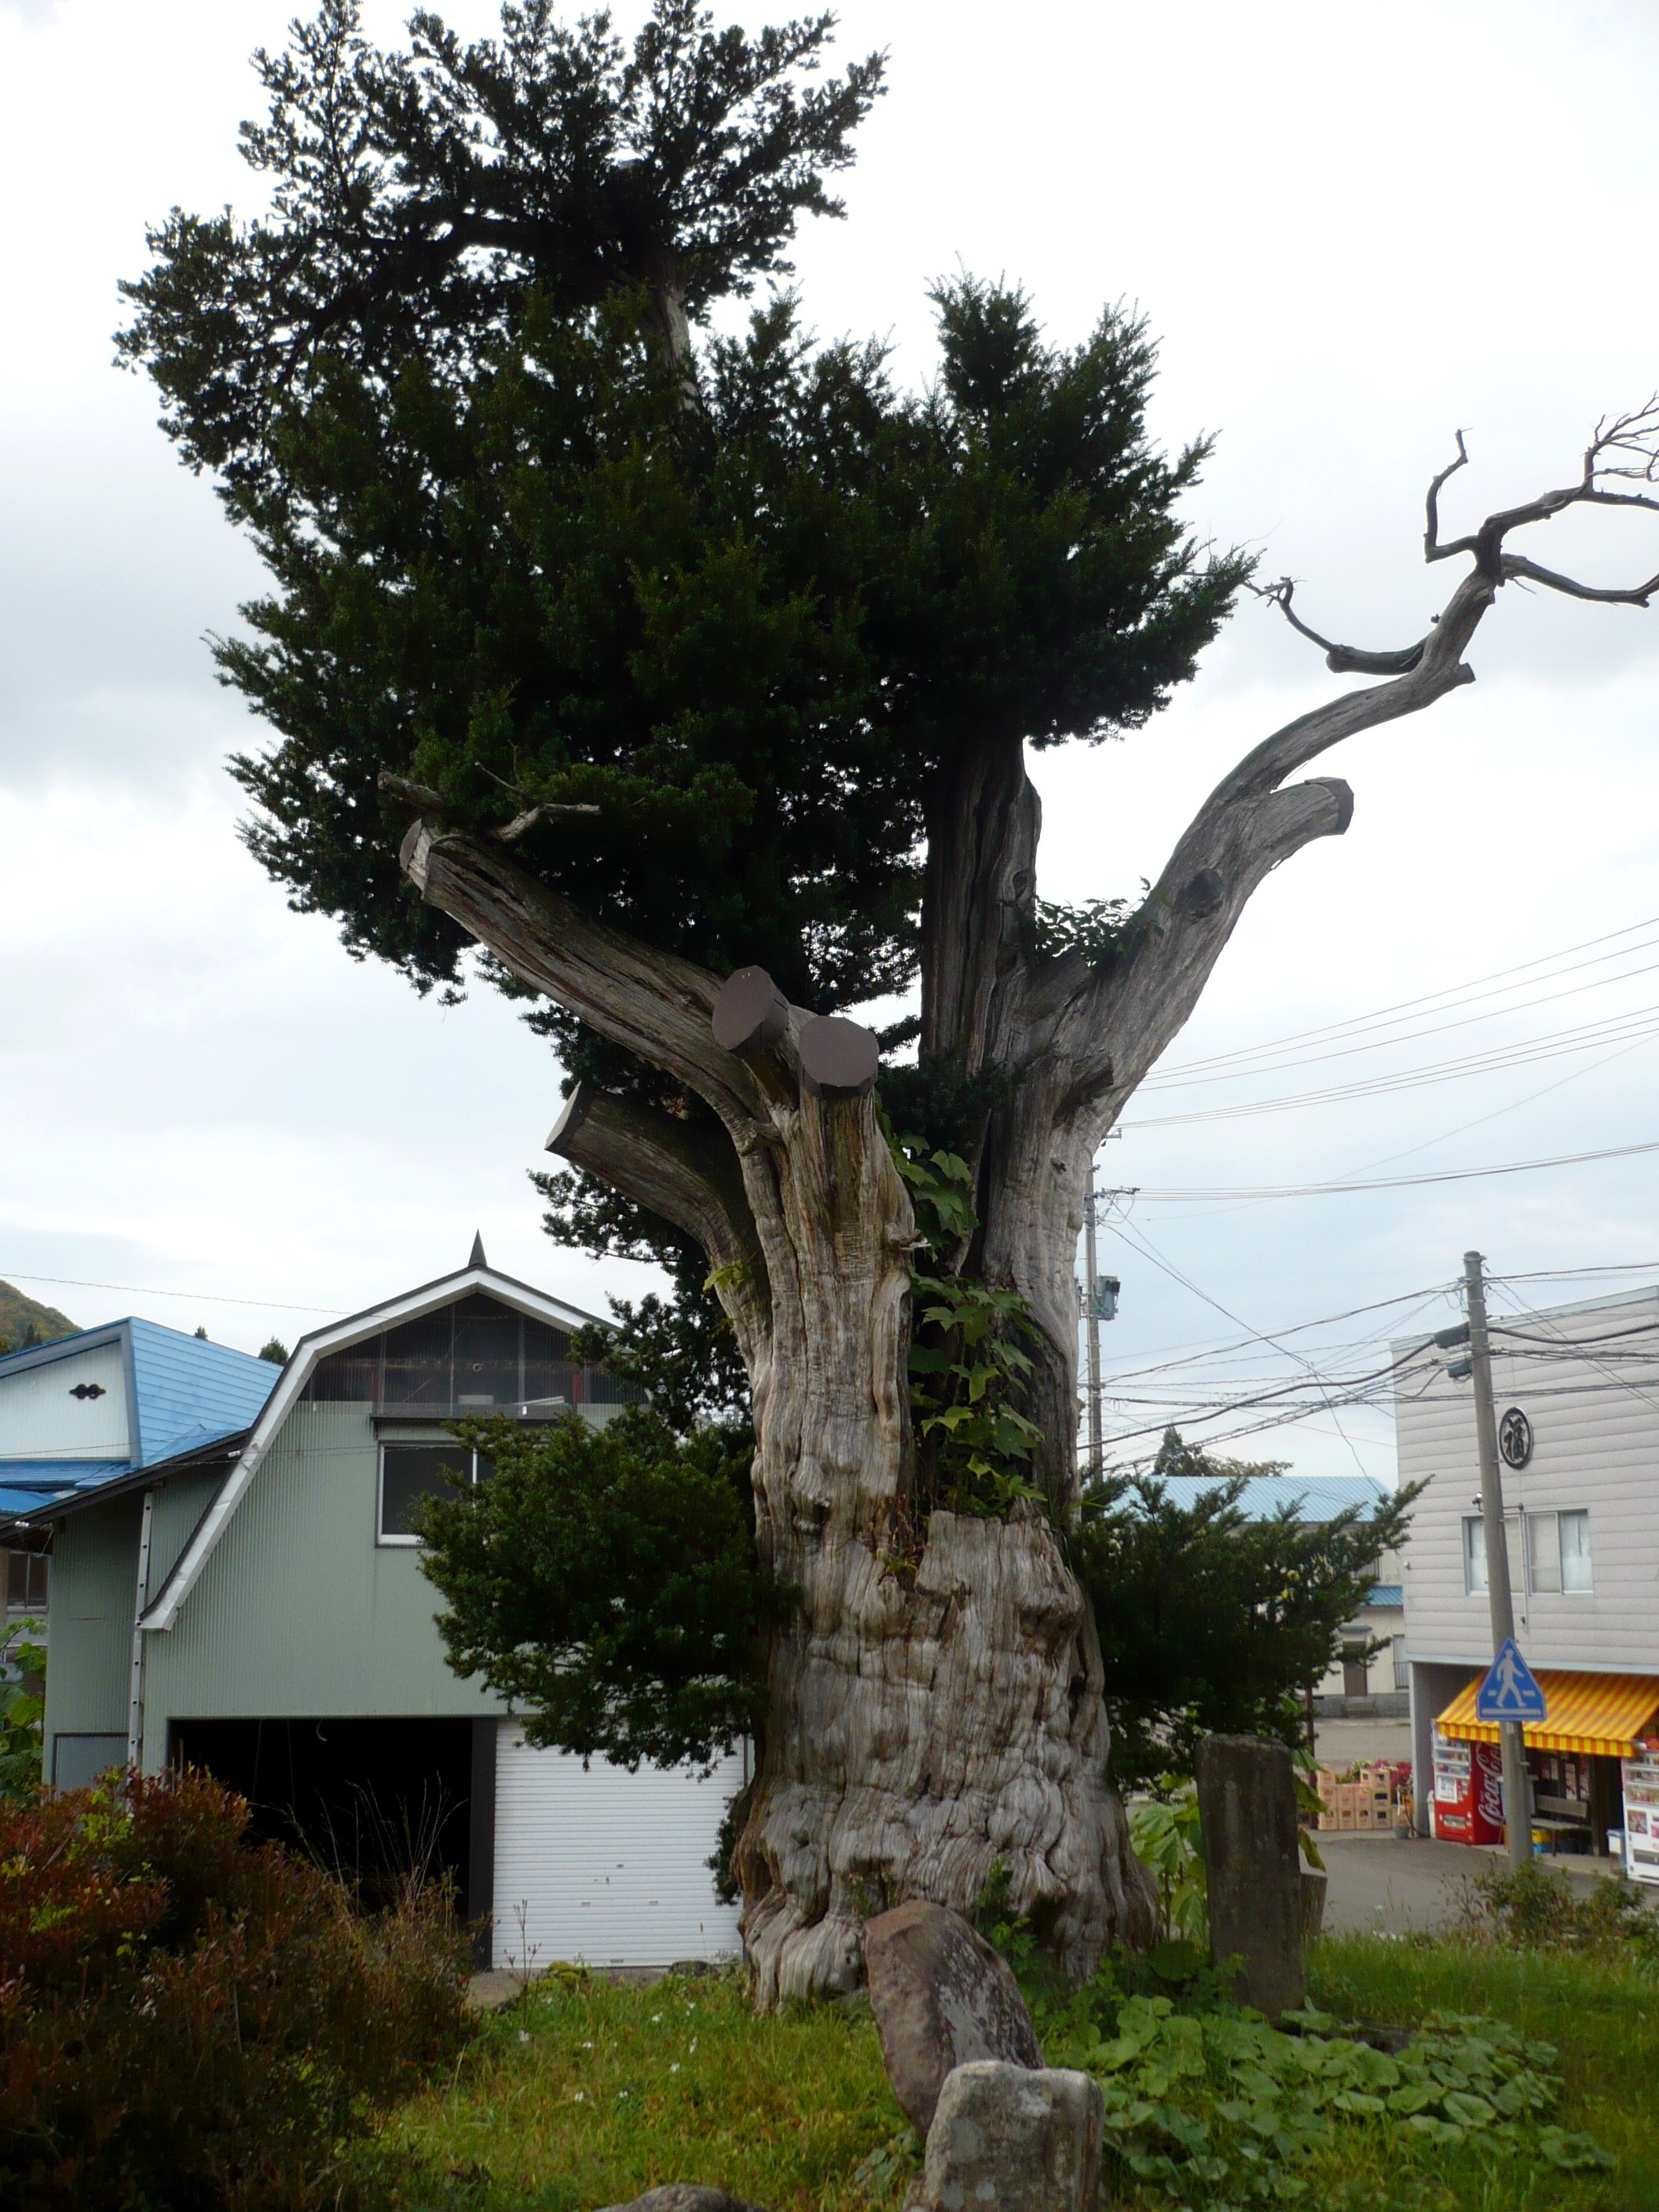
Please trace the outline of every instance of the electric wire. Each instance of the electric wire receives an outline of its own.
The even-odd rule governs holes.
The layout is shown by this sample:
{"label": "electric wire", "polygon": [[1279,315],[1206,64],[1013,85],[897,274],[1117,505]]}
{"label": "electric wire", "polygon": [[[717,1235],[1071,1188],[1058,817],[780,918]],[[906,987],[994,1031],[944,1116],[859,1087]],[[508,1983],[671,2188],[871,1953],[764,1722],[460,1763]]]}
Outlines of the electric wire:
{"label": "electric wire", "polygon": [[189,1302],[222,1303],[239,1306],[264,1308],[280,1311],[315,1313],[335,1316],[343,1314],[346,1309],[324,1308],[299,1303],[238,1297],[202,1291],[173,1290],[79,1279],[62,1278],[0,1267],[0,1279],[15,1284],[32,1281],[59,1286],[94,1288],[138,1296],[170,1297]]}
{"label": "electric wire", "polygon": [[[1481,986],[1500,984],[1504,977],[1522,975],[1595,947],[1659,925],[1659,915],[1620,930],[1572,945],[1530,961],[1378,1010],[1274,1039],[1161,1068],[1146,1080],[1148,1086],[1188,1079],[1203,1070],[1256,1059],[1298,1043],[1314,1043],[1389,1022],[1414,1010],[1435,1007],[1446,1012],[1457,1004],[1474,1003],[1481,996],[1502,994],[1480,989]],[[1624,953],[1602,955],[1596,960],[1580,963],[1581,967],[1595,966],[1648,948],[1645,943],[1625,948]],[[1578,972],[1569,968],[1561,973]]]}
{"label": "electric wire", "polygon": [[1119,1124],[1127,1133],[1251,1117],[1381,1096],[1488,1075],[1589,1050],[1615,1039],[1623,1047],[1633,1047],[1659,1035],[1659,1004],[1596,1024],[1588,1024],[1489,1051],[1320,1089],[1138,1118]]}
{"label": "electric wire", "polygon": [[1260,1200],[1346,1194],[1462,1182],[1637,1156],[1659,1151],[1659,1139],[1539,1158],[1459,1170],[1432,1171],[1415,1176],[1345,1180],[1270,1186],[1139,1187],[1138,1196],[1159,1202],[1206,1202],[1220,1200]]}

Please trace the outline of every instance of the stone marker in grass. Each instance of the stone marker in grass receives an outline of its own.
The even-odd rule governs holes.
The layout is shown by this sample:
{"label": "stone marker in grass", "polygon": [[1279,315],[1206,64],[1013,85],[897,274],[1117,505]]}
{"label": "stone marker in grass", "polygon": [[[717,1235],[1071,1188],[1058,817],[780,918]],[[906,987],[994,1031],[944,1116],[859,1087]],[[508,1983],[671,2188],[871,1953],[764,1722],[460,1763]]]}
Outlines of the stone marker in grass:
{"label": "stone marker in grass", "polygon": [[1205,1858],[1212,1961],[1242,1960],[1233,1995],[1273,2019],[1302,2004],[1305,1995],[1302,1952],[1304,1896],[1291,1754],[1284,1744],[1243,1735],[1212,1735],[1200,1740],[1194,1765]]}
{"label": "stone marker in grass", "polygon": [[1096,2212],[1100,2200],[1103,2100],[1100,2087],[1088,2074],[1067,2069],[1035,2069],[994,2061],[963,2063],[952,2070],[942,2087],[927,2139],[923,2173],[906,2196],[906,2212]]}
{"label": "stone marker in grass", "polygon": [[1043,2061],[1028,2008],[1010,1967],[959,1914],[935,1904],[917,1899],[872,1918],[864,1925],[863,1943],[870,1997],[887,2072],[897,2100],[920,2133],[927,2136],[946,2076],[966,2061],[998,2060],[1024,2069],[1040,2069]]}

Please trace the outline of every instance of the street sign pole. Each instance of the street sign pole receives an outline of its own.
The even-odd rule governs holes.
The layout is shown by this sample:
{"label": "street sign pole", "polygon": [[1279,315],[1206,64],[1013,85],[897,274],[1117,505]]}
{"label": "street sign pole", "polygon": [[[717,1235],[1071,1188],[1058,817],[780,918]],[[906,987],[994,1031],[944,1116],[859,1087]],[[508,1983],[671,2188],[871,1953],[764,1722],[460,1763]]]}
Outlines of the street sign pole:
{"label": "street sign pole", "polygon": [[[1485,1297],[1482,1255],[1473,1251],[1465,1254],[1465,1279],[1480,1468],[1481,1513],[1486,1547],[1491,1632],[1494,1664],[1514,1638],[1514,1622]],[[1507,1854],[1513,1867],[1525,1863],[1531,1856],[1531,1821],[1522,1722],[1507,1719],[1499,1723]]]}

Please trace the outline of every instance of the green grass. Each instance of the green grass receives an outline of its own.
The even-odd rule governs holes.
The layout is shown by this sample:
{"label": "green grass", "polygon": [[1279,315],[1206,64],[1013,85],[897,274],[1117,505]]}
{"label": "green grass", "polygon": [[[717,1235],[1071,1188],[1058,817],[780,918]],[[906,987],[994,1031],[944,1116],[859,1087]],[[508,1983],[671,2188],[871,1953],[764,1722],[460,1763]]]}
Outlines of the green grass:
{"label": "green grass", "polygon": [[646,1988],[542,1984],[489,2022],[449,2082],[398,2112],[386,2127],[381,2146],[410,2168],[397,2197],[404,2205],[465,2208],[465,2212],[586,2212],[672,2180],[719,2186],[775,2212],[854,2212],[898,2198],[897,2178],[873,2195],[852,2177],[862,2160],[909,2129],[887,2082],[872,2021],[835,2007],[794,2007],[778,2018],[757,2018],[736,1977],[672,1978]]}
{"label": "green grass", "polygon": [[[641,1990],[594,1981],[544,1984],[485,2024],[450,2079],[390,2118],[380,2141],[397,2203],[411,2212],[587,2212],[674,2179],[721,2186],[775,2212],[895,2212],[917,2149],[886,2081],[869,2016],[830,2007],[798,2007],[775,2019],[754,2015],[736,1978],[677,1978]],[[1354,2119],[1304,2167],[1306,2212],[1659,2212],[1659,1981],[1594,1959],[1354,1938],[1328,1941],[1313,1957],[1311,1997],[1344,2017],[1409,2025],[1435,2009],[1489,2014],[1559,2046],[1565,2090],[1559,2121],[1589,2132],[1619,2160],[1614,2171],[1563,2174],[1528,2153],[1474,2139],[1449,2149],[1405,2140],[1400,2126]],[[1113,2202],[1138,2212],[1171,2212],[1170,2197],[1115,2176]]]}
{"label": "green grass", "polygon": [[1442,2171],[1388,2178],[1382,2169],[1380,2145],[1366,2152],[1357,2138],[1346,2160],[1358,2185],[1370,2176],[1394,2194],[1330,2194],[1328,2204],[1468,2208],[1475,2212],[1659,2212],[1659,1981],[1640,1969],[1585,1956],[1334,1937],[1312,1954],[1310,1983],[1316,2000],[1331,2010],[1379,2022],[1410,2023],[1435,2008],[1487,2014],[1510,2021],[1527,2035],[1556,2043],[1565,2087],[1561,2120],[1594,2136],[1618,2160],[1613,2171],[1567,2175],[1490,2157],[1472,2148],[1446,2159]]}

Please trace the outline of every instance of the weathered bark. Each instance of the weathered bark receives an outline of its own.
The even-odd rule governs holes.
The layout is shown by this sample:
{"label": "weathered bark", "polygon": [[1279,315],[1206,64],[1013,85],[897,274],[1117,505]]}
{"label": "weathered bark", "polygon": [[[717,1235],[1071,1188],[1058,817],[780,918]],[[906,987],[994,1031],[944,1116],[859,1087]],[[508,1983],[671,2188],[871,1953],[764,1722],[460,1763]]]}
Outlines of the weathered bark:
{"label": "weathered bark", "polygon": [[[738,1851],[749,1960],[762,2000],[848,1987],[860,1973],[859,1928],[871,1912],[916,1895],[965,1910],[999,1862],[1067,1968],[1086,1972],[1108,1941],[1150,1938],[1153,1899],[1111,1790],[1095,1623],[1043,1513],[1022,1505],[1004,1522],[933,1510],[916,1497],[906,1370],[914,1217],[867,1094],[870,1063],[752,971],[735,980],[715,1036],[721,979],[589,921],[518,867],[503,848],[443,833],[420,818],[404,846],[410,878],[526,981],[708,1103],[718,1131],[581,1087],[550,1139],[552,1147],[686,1230],[708,1253],[753,1385],[758,1545],[793,1604],[772,1649],[769,1735]],[[1077,1494],[1075,1249],[1096,1150],[1144,1075],[1184,1024],[1247,902],[1268,872],[1313,839],[1344,832],[1353,802],[1341,781],[1285,780],[1345,737],[1423,709],[1473,677],[1462,656],[1503,583],[1522,578],[1579,596],[1645,605],[1659,578],[1622,592],[1581,586],[1504,551],[1506,533],[1580,501],[1659,509],[1648,494],[1607,489],[1608,476],[1652,477],[1652,410],[1597,434],[1579,484],[1490,520],[1469,538],[1440,544],[1437,498],[1460,458],[1430,488],[1425,554],[1468,553],[1473,566],[1424,640],[1382,653],[1329,644],[1293,614],[1288,582],[1268,594],[1339,671],[1383,678],[1290,723],[1250,752],[1200,807],[1115,960],[1039,955],[1032,927],[1040,811],[1018,738],[974,739],[941,774],[929,811],[922,968],[922,1052],[984,1107],[975,1158],[979,1228],[958,1264],[1023,1294],[1039,1336],[1026,1408],[1044,1436],[1035,1474],[1060,1520]],[[422,817],[436,814],[435,793],[401,787]]]}

